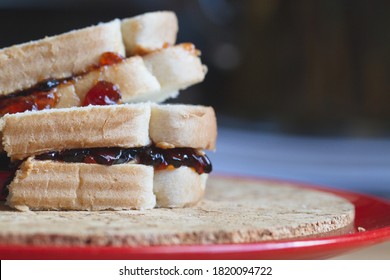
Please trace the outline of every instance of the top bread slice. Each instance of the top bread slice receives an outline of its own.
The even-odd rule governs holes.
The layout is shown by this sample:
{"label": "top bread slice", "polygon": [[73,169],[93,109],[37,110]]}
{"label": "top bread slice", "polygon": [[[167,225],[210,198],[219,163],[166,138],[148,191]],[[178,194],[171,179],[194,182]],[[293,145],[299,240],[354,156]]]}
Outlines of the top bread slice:
{"label": "top bread slice", "polygon": [[145,104],[138,104],[136,105],[100,106],[79,107],[28,112],[10,115],[6,115],[0,120],[2,129],[4,149],[12,159],[23,159],[31,155],[49,151],[79,148],[108,147],[138,147],[150,144],[149,135],[150,105]]}
{"label": "top bread slice", "polygon": [[171,12],[155,12],[122,21],[117,19],[110,22],[73,31],[59,35],[5,48],[0,50],[0,95],[5,95],[29,88],[49,78],[58,79],[68,78],[85,72],[93,65],[98,63],[101,55],[106,52],[114,52],[124,56],[127,52],[130,56],[141,50],[143,53],[155,50],[176,43],[177,21],[175,14]]}
{"label": "top bread slice", "polygon": [[3,148],[11,159],[21,160],[31,156],[51,151],[58,151],[66,149],[104,147],[137,147],[146,146],[153,142],[164,148],[184,147],[200,149],[214,149],[216,138],[216,119],[214,110],[210,107],[190,105],[160,105],[147,103],[118,105],[79,107],[28,112],[6,115],[0,119],[0,130],[3,137]]}

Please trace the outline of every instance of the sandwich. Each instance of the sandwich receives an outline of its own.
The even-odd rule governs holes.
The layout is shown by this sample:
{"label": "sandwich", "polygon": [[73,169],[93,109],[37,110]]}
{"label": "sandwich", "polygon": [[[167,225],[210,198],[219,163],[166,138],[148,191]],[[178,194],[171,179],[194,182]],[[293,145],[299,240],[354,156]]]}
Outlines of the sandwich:
{"label": "sandwich", "polygon": [[203,196],[207,174],[211,172],[211,164],[203,149],[215,149],[216,125],[214,110],[210,107],[185,105],[158,105],[154,103],[141,103],[106,106],[92,106],[28,112],[4,116],[1,120],[1,129],[3,136],[3,146],[8,155],[19,167],[9,186],[8,205],[18,209],[46,210],[53,209],[77,210],[132,209],[149,209],[155,207],[182,207],[196,204]]}
{"label": "sandwich", "polygon": [[179,91],[204,80],[207,69],[200,61],[200,52],[190,43],[175,45],[177,29],[177,18],[172,12],[155,12],[123,20],[118,20],[0,50],[0,121],[2,160],[2,168],[9,174],[3,181],[8,206],[21,210],[95,210],[148,209],[156,207],[184,207],[194,205],[203,197],[207,176],[211,171],[211,164],[203,150],[215,150],[216,134],[216,120],[214,110],[210,107],[190,105],[159,105],[158,103],[177,96]]}
{"label": "sandwich", "polygon": [[[122,102],[133,102],[150,101],[161,102],[169,98],[177,96],[178,91],[200,82],[204,79],[207,69],[201,62],[199,58],[200,53],[191,43],[186,43],[175,46],[177,27],[177,18],[172,12],[155,12],[124,20],[117,20],[28,43],[17,45],[0,50],[0,116],[11,113],[52,108],[65,108],[93,104],[93,100],[84,100],[90,91],[95,92],[107,91],[107,88],[114,88],[113,92],[120,89]],[[111,101],[108,97],[108,104],[118,100]],[[98,106],[102,100],[96,100]]]}

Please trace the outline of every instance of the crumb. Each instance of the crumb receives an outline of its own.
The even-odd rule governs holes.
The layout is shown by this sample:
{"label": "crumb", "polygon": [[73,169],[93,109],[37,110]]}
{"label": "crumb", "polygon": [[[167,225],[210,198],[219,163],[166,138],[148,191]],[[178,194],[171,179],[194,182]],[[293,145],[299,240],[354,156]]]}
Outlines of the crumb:
{"label": "crumb", "polygon": [[358,232],[364,232],[367,230],[365,228],[361,227],[357,227]]}
{"label": "crumb", "polygon": [[28,206],[24,205],[15,205],[14,208],[19,211],[24,212],[30,212],[30,210]]}
{"label": "crumb", "polygon": [[158,142],[157,144],[156,142],[156,147],[164,149],[171,149],[176,147],[172,144],[165,142]]}

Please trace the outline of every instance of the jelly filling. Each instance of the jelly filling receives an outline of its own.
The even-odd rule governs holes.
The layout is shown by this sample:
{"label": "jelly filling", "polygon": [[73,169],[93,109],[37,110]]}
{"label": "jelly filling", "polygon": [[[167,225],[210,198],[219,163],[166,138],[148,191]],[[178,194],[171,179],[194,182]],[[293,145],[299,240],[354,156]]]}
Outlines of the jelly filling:
{"label": "jelly filling", "polygon": [[95,105],[112,105],[117,104],[120,102],[121,98],[121,93],[116,85],[106,81],[98,81],[88,92],[85,97],[82,106]]}
{"label": "jelly filling", "polygon": [[94,67],[99,68],[102,66],[106,66],[116,64],[121,62],[126,58],[115,52],[106,52],[102,54],[99,61],[99,64]]}
{"label": "jelly filling", "polygon": [[[63,83],[71,82],[73,78],[59,80],[51,79],[44,81],[29,89],[16,92],[15,93],[0,97],[0,118],[6,114],[12,114],[20,112],[48,109],[55,107],[58,101],[58,97],[56,93],[56,87]],[[119,90],[116,86],[111,83],[103,81],[99,81],[87,94],[82,106],[93,105],[107,105],[118,104],[121,97]],[[118,54],[113,52],[107,52],[102,54],[98,64],[92,65],[89,69],[90,71],[104,66],[116,64],[124,60],[125,58]]]}
{"label": "jelly filling", "polygon": [[62,162],[67,162],[94,163],[111,166],[110,165],[127,163],[133,161],[140,164],[153,166],[155,170],[160,170],[172,168],[178,168],[182,166],[186,166],[191,168],[199,174],[206,173],[210,173],[212,170],[211,162],[205,154],[200,154],[196,149],[188,148],[182,148],[164,149],[153,146],[145,146],[147,147],[131,148],[100,148],[78,149],[74,149],[57,152],[48,152],[35,157],[36,160],[50,160]]}
{"label": "jelly filling", "polygon": [[30,89],[22,91],[12,94],[5,96],[0,96],[0,117],[1,117],[8,113],[11,114],[27,111],[40,110],[53,108],[58,102],[58,97],[55,89],[61,82],[57,80],[48,80],[41,83]]}
{"label": "jelly filling", "polygon": [[[153,146],[147,146],[136,148],[99,148],[77,149],[65,150],[58,152],[48,152],[35,157],[36,160],[49,160],[61,162],[76,163],[91,163],[100,164],[108,166],[132,162],[149,166],[153,166],[155,170],[160,170],[177,168],[184,166],[191,168],[199,174],[208,173],[212,172],[212,166],[208,157],[204,153],[199,153],[196,149],[188,148],[182,148],[164,149]],[[8,190],[7,186],[13,179],[17,170],[23,161],[12,161],[7,157],[5,153],[0,153],[0,200],[4,200],[8,194]]]}

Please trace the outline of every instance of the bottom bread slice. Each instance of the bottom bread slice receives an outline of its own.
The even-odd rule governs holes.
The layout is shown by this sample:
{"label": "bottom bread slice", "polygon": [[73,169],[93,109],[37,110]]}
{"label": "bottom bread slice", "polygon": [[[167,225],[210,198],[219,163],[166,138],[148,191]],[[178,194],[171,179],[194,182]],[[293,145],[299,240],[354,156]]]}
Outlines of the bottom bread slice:
{"label": "bottom bread slice", "polygon": [[51,161],[41,161],[29,158],[21,166],[9,187],[9,194],[7,198],[7,205],[20,210],[112,210],[135,209],[150,209],[155,207],[170,208],[193,206],[203,198],[208,174],[199,174],[189,167],[154,171],[153,167],[140,164],[121,164],[109,166],[96,164],[74,163],[66,163]]}
{"label": "bottom bread slice", "polygon": [[135,164],[123,164],[108,166],[96,164],[72,163],[63,163],[51,161],[40,161],[29,158],[21,165],[9,187],[9,194],[7,200],[7,204],[12,207],[21,210],[101,210],[110,209],[114,210],[129,209],[150,209],[155,207],[156,201],[153,191],[153,167]]}
{"label": "bottom bread slice", "polygon": [[204,173],[200,175],[190,168],[188,167],[182,167],[172,170],[163,170],[155,171],[154,176],[154,190],[157,200],[157,207],[168,208],[173,208],[194,206],[196,204],[203,198],[206,186],[208,175]]}

